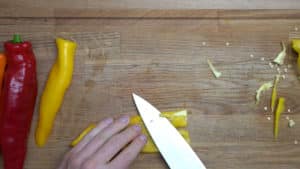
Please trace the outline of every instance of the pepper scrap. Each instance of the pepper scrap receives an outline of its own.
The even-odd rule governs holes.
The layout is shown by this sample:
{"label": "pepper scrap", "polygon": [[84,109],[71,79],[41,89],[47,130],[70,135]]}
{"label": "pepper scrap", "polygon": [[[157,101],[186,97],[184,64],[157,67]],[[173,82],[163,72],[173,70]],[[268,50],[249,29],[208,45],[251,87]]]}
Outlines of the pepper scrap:
{"label": "pepper scrap", "polygon": [[282,65],[284,64],[284,60],[287,54],[286,53],[286,47],[283,41],[281,42],[282,50],[280,53],[279,52],[277,56],[273,61],[275,64]]}
{"label": "pepper scrap", "polygon": [[[158,152],[158,150],[150,136],[147,130],[144,125],[140,116],[132,116],[130,120],[129,125],[134,125],[138,124],[141,125],[142,129],[142,133],[146,135],[149,139],[148,138],[147,142],[142,150],[143,153],[153,153]],[[168,112],[164,112],[163,111],[162,116],[168,118],[175,128],[176,127],[186,127],[187,125],[187,111],[185,110],[180,110],[182,111]],[[71,146],[75,146],[83,139],[85,135],[89,133],[96,125],[92,123],[75,139],[73,141],[71,144]],[[179,133],[183,136],[188,143],[190,143],[190,140],[189,133],[187,130],[183,129],[178,129]]]}
{"label": "pepper scrap", "polygon": [[2,87],[4,75],[6,63],[6,56],[2,53],[0,53],[0,97],[1,95]]}
{"label": "pepper scrap", "polygon": [[7,58],[7,68],[4,76],[3,89],[0,101],[0,106],[1,118],[0,122],[1,142],[1,148],[3,156],[5,169],[22,169],[25,161],[28,135],[29,133],[36,100],[37,92],[36,62],[31,43],[27,41],[22,42],[19,35],[14,35],[13,41],[8,41],[4,43],[5,54]]}
{"label": "pepper scrap", "polygon": [[209,59],[207,59],[207,64],[208,62],[209,67],[213,73],[216,78],[218,78],[222,76],[222,73],[216,69]]}
{"label": "pepper scrap", "polygon": [[279,123],[280,117],[285,108],[285,98],[281,98],[283,97],[279,98],[277,108],[275,113],[274,122],[274,138],[277,139],[278,137],[279,127]]}
{"label": "pepper scrap", "polygon": [[273,87],[273,81],[272,81],[262,84],[256,92],[256,103],[257,105],[260,101],[260,98],[261,94],[270,89]]}
{"label": "pepper scrap", "polygon": [[292,47],[294,50],[295,51],[298,53],[297,66],[297,70],[299,75],[298,79],[299,78],[300,81],[300,39],[295,39],[293,40],[292,41]]}
{"label": "pepper scrap", "polygon": [[60,38],[56,38],[56,42],[58,50],[58,54],[57,59],[55,63],[52,68],[43,93],[41,98],[40,107],[40,115],[35,137],[36,143],[39,147],[43,147],[46,143],[49,136],[52,130],[53,125],[56,115],[60,108],[62,104],[65,93],[68,87],[70,86],[72,78],[74,62],[74,58],[76,47],[76,43],[71,41]]}

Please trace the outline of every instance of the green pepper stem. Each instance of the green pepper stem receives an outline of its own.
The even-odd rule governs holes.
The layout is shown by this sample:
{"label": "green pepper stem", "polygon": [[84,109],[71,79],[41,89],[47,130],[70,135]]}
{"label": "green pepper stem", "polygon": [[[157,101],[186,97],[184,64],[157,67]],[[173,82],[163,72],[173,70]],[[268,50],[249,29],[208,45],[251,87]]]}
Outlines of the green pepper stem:
{"label": "green pepper stem", "polygon": [[15,34],[14,33],[12,42],[15,43],[21,43],[22,42],[21,37],[19,34]]}

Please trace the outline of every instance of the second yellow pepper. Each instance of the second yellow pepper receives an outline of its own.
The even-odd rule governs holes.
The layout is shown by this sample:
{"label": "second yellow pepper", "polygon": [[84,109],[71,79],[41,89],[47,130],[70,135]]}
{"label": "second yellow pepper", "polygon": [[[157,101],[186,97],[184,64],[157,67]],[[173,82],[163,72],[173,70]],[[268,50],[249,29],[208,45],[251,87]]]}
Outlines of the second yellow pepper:
{"label": "second yellow pepper", "polygon": [[56,43],[58,51],[58,55],[56,61],[53,66],[50,73],[43,93],[41,98],[40,105],[40,113],[38,125],[36,131],[35,139],[38,146],[41,147],[45,145],[49,136],[51,132],[56,115],[60,108],[63,101],[64,96],[67,89],[70,85],[72,78],[74,62],[74,58],[76,47],[76,43],[72,41],[66,40],[61,38],[57,38]]}

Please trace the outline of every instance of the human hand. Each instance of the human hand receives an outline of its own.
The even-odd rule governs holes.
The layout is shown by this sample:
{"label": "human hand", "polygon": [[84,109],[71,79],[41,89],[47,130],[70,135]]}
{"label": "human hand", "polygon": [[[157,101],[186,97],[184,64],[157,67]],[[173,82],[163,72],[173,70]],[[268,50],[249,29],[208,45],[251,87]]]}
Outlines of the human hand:
{"label": "human hand", "polygon": [[85,136],[83,140],[66,154],[58,169],[127,169],[137,156],[147,141],[147,137],[141,134],[141,127],[137,125],[131,126],[128,127],[130,117],[125,115],[115,120],[112,118],[108,118],[102,121],[90,132]]}

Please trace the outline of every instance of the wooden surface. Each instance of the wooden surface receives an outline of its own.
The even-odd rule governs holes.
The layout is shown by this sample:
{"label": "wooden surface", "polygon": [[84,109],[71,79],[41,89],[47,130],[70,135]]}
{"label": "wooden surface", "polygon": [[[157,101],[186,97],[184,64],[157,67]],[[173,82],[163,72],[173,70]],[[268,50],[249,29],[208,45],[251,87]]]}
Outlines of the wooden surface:
{"label": "wooden surface", "polygon": [[[32,40],[38,63],[39,94],[41,94],[47,75],[56,56],[54,40],[55,36],[61,36],[76,40],[79,44],[76,57],[75,73],[72,84],[65,97],[64,103],[57,117],[53,133],[46,147],[42,149],[36,147],[33,140],[33,134],[39,112],[35,112],[30,136],[28,156],[25,169],[53,169],[60,161],[66,151],[71,140],[84,128],[91,122],[99,120],[107,116],[123,113],[136,114],[136,110],[131,97],[131,93],[135,92],[148,100],[158,108],[163,111],[186,108],[189,112],[189,130],[191,134],[192,146],[209,169],[229,168],[234,169],[263,169],[267,168],[278,169],[286,168],[291,169],[300,169],[300,145],[294,145],[295,140],[300,141],[300,101],[300,84],[295,75],[295,55],[288,46],[288,57],[286,62],[294,66],[285,73],[286,78],[279,83],[279,95],[287,98],[287,106],[292,112],[284,112],[280,122],[280,132],[278,141],[273,141],[272,130],[272,121],[267,120],[268,116],[272,117],[270,111],[265,112],[264,107],[269,105],[269,93],[263,96],[261,104],[256,106],[254,100],[255,91],[262,83],[272,80],[277,72],[275,68],[271,69],[268,64],[281,49],[279,41],[285,41],[288,45],[292,38],[300,38],[300,32],[295,28],[300,28],[300,18],[297,11],[285,13],[289,10],[273,12],[279,17],[265,18],[258,11],[253,10],[250,17],[238,17],[248,15],[248,11],[230,12],[233,17],[226,18],[202,18],[198,15],[191,18],[163,18],[157,17],[141,18],[108,18],[99,16],[82,18],[80,14],[72,18],[61,15],[41,17],[36,15],[29,17],[9,17],[1,15],[0,22],[0,41],[10,39],[11,35],[16,32],[22,33],[25,39]],[[141,154],[131,168],[136,169],[162,169],[166,167],[161,157],[157,154],[145,155]],[[224,75],[219,79],[215,79],[208,67],[206,61],[208,57]],[[286,115],[295,120],[296,126],[291,129],[287,127]],[[281,70],[287,67],[286,63]],[[180,15],[186,15],[176,11]]]}
{"label": "wooden surface", "polygon": [[284,0],[286,1],[278,0],[269,0],[265,1],[259,0],[215,0],[211,1],[203,0],[150,0],[112,0],[84,0],[86,1],[78,0],[63,0],[65,1],[57,0],[53,0],[49,1],[45,0],[9,0],[11,1],[4,0],[0,0],[0,7],[20,7],[22,8],[27,7],[50,8],[83,8],[87,9],[91,8],[102,9],[162,9],[299,9],[300,5],[298,0]]}

